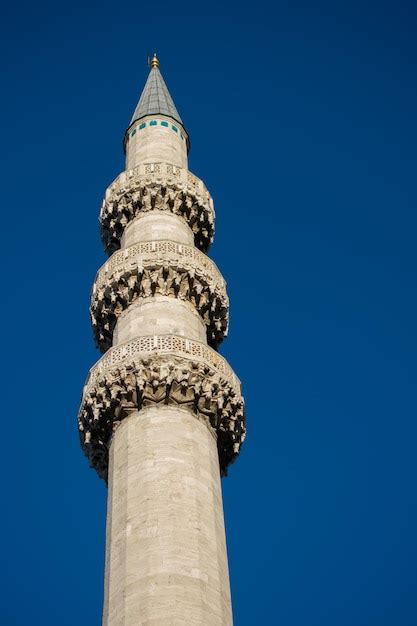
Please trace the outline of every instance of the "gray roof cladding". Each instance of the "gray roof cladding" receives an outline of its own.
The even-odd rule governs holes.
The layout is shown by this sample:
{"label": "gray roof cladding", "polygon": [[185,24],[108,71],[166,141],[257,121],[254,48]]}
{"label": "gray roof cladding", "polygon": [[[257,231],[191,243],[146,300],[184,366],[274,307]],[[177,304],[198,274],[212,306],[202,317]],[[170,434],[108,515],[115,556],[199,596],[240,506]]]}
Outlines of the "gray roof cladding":
{"label": "gray roof cladding", "polygon": [[148,115],[157,114],[165,115],[172,118],[182,125],[183,125],[181,118],[175,106],[164,80],[158,67],[152,67],[138,103],[135,110],[129,126],[139,119]]}

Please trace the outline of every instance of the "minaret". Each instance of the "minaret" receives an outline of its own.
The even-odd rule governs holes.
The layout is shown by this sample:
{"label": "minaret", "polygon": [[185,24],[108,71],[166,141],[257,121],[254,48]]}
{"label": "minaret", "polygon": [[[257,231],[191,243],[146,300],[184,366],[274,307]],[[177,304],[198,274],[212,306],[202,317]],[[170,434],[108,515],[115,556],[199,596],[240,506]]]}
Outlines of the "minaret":
{"label": "minaret", "polygon": [[126,168],[107,189],[100,213],[101,238],[110,257],[97,274],[91,294],[91,317],[97,345],[104,354],[91,370],[84,388],[79,415],[80,442],[91,465],[108,484],[104,626],[231,626],[232,616],[220,478],[238,454],[245,435],[244,410],[239,381],[224,358],[215,350],[228,331],[228,301],[225,282],[215,264],[205,255],[214,233],[214,204],[203,182],[188,171],[189,138],[160,72],[156,55],[151,59],[149,76],[124,138]]}

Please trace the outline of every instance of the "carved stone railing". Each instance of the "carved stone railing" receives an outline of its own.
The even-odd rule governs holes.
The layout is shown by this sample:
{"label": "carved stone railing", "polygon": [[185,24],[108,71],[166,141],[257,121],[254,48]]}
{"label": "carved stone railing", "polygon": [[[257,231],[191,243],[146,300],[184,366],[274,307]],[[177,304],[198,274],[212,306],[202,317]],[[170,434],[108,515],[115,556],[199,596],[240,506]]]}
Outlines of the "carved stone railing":
{"label": "carved stone railing", "polygon": [[201,343],[173,335],[143,337],[112,349],[92,368],[84,389],[78,420],[82,447],[91,464],[103,478],[107,478],[108,452],[112,435],[119,422],[133,412],[147,406],[157,404],[172,404],[187,407],[198,417],[204,420],[216,435],[221,473],[226,475],[228,466],[237,456],[246,434],[243,398],[240,391],[240,383],[228,364],[220,355]]}
{"label": "carved stone railing", "polygon": [[214,222],[215,216],[213,202],[204,184],[196,177],[187,170],[165,163],[144,164],[120,174],[109,187],[106,192],[100,212],[100,221],[103,244],[109,254],[120,248],[120,241],[126,226],[140,214],[154,210],[168,211],[185,219],[194,234],[195,244],[200,250],[207,250],[214,237]]}
{"label": "carved stone railing", "polygon": [[138,257],[151,258],[169,255],[181,256],[194,262],[211,274],[215,282],[225,284],[224,278],[214,262],[206,255],[193,246],[186,245],[171,241],[163,240],[139,242],[138,243],[113,253],[111,257],[103,265],[97,273],[95,283],[98,289],[106,281],[109,275],[116,269],[123,266],[130,260]]}
{"label": "carved stone railing", "polygon": [[112,344],[113,331],[118,318],[126,308],[140,298],[147,298],[157,295],[172,296],[192,303],[200,315],[207,328],[207,339],[211,346],[217,346],[227,333],[229,304],[226,292],[225,282],[214,263],[205,255],[193,247],[169,241],[154,241],[140,243],[115,253],[98,272],[92,291],[90,311],[95,336],[98,347],[103,351],[107,350]]}
{"label": "carved stone railing", "polygon": [[115,179],[107,189],[105,195],[105,199],[109,199],[110,195],[115,191],[120,190],[129,186],[131,180],[137,177],[150,176],[164,176],[166,178],[190,183],[202,196],[206,198],[207,202],[212,202],[210,195],[203,181],[186,169],[164,162],[140,164],[134,168],[123,172]]}
{"label": "carved stone railing", "polygon": [[201,362],[207,363],[221,375],[230,380],[235,391],[240,391],[240,381],[224,357],[203,343],[176,335],[150,335],[140,337],[112,348],[105,353],[90,370],[83,392],[85,394],[91,385],[95,385],[98,378],[107,370],[122,364],[124,360],[133,357],[140,357],[156,353],[188,358]]}

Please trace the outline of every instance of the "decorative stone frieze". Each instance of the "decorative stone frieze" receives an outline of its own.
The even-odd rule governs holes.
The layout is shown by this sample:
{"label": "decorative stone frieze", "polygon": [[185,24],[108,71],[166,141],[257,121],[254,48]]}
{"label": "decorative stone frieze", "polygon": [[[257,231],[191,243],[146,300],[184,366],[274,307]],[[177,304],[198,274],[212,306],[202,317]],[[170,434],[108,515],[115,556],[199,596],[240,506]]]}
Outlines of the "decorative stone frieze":
{"label": "decorative stone frieze", "polygon": [[229,464],[233,462],[238,454],[245,437],[244,401],[240,391],[240,384],[227,362],[218,354],[203,344],[173,335],[143,337],[108,351],[90,372],[84,391],[78,418],[81,443],[83,449],[91,464],[102,478],[107,479],[108,451],[112,435],[121,420],[133,412],[147,406],[157,404],[170,404],[187,406],[198,419],[203,419],[216,435],[221,471],[225,476]]}
{"label": "decorative stone frieze", "polygon": [[195,244],[201,250],[207,250],[214,237],[214,221],[215,217],[212,199],[205,186],[199,179],[186,170],[166,163],[151,163],[142,165],[122,173],[107,189],[100,213],[100,220],[102,240],[106,250],[110,254],[119,249],[122,235],[126,226],[136,217],[143,213],[154,210],[167,211],[184,218],[194,234]]}
{"label": "decorative stone frieze", "polygon": [[141,242],[118,251],[112,254],[110,258],[102,266],[97,273],[96,282],[97,287],[101,286],[106,280],[109,274],[114,270],[123,266],[126,262],[139,256],[147,258],[153,258],[156,256],[171,255],[177,255],[194,262],[209,272],[213,277],[213,281],[225,284],[224,278],[214,262],[205,254],[192,246],[171,241],[163,240]]}
{"label": "decorative stone frieze", "polygon": [[96,342],[100,350],[104,352],[112,345],[113,331],[118,318],[126,308],[140,297],[147,298],[157,295],[171,296],[192,302],[207,327],[207,336],[209,344],[216,347],[227,333],[229,304],[226,292],[225,282],[214,263],[205,255],[193,247],[169,241],[156,241],[140,243],[113,254],[109,260],[98,272],[92,291],[90,311]]}

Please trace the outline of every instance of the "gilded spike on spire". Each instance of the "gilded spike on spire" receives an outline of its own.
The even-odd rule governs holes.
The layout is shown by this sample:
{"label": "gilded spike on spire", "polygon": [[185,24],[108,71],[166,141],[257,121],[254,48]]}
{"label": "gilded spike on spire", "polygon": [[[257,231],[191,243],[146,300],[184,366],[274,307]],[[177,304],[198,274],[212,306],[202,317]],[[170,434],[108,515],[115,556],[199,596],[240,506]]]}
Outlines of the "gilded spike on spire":
{"label": "gilded spike on spire", "polygon": [[150,65],[151,69],[155,68],[159,68],[159,66],[160,64],[158,59],[156,53],[154,53],[153,57],[151,60]]}

